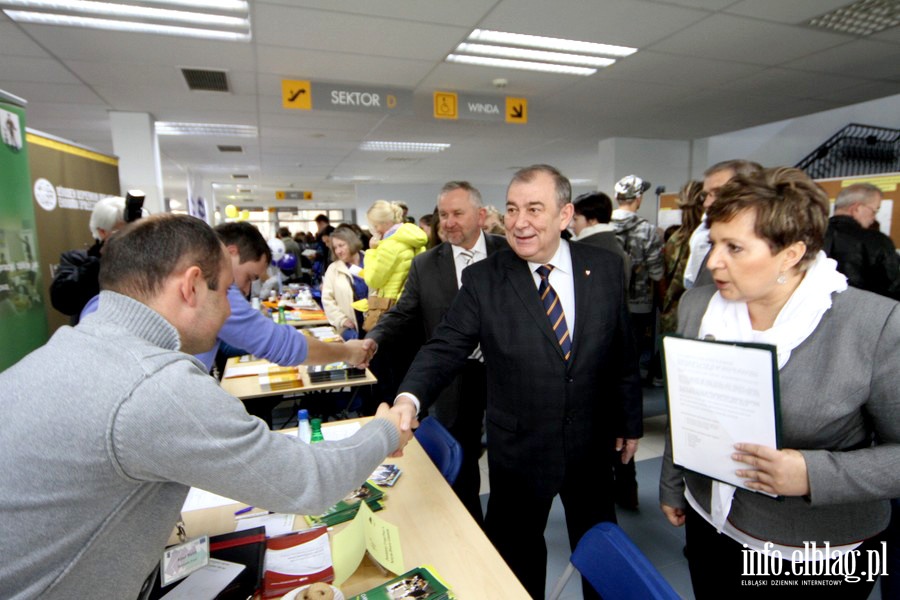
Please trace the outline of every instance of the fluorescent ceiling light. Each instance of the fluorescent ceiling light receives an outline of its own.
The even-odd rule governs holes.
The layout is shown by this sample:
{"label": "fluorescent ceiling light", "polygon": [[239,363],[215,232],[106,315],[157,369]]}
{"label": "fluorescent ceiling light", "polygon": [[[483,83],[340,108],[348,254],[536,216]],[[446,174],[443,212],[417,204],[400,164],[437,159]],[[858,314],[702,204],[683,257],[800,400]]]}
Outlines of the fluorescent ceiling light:
{"label": "fluorescent ceiling light", "polygon": [[468,64],[586,76],[593,75],[597,69],[609,66],[615,62],[615,57],[626,57],[638,50],[633,48],[558,38],[475,29],[469,36],[466,42],[462,43],[447,57],[446,61]]}
{"label": "fluorescent ceiling light", "polygon": [[244,137],[258,137],[258,132],[257,128],[253,126],[222,124],[192,123],[166,122],[156,122],[155,127],[157,135],[198,135]]}
{"label": "fluorescent ceiling light", "polygon": [[475,65],[538,71],[563,74],[568,74],[586,76],[593,75],[598,69],[591,68],[545,63],[532,62],[495,58],[476,56],[449,54],[446,60],[452,62]]}
{"label": "fluorescent ceiling light", "polygon": [[385,179],[382,177],[368,176],[350,176],[330,175],[326,178],[331,181],[351,183],[356,182],[363,182],[382,181]]}
{"label": "fluorescent ceiling light", "polygon": [[461,43],[456,49],[456,53],[515,59],[523,59],[531,61],[541,61],[551,63],[591,67],[607,67],[616,61],[610,58],[553,52],[541,50],[535,50],[480,44]]}
{"label": "fluorescent ceiling light", "polygon": [[371,141],[361,143],[358,149],[364,151],[409,152],[436,153],[443,151],[451,146],[449,143],[427,143],[405,142]]}
{"label": "fluorescent ceiling light", "polygon": [[221,4],[207,0],[147,0],[139,4],[122,0],[0,0],[0,6],[9,17],[17,22],[121,31],[136,33],[151,33],[233,41],[250,41],[249,5],[243,0],[224,0]]}
{"label": "fluorescent ceiling light", "polygon": [[625,57],[637,52],[637,48],[596,43],[540,36],[475,29],[467,39],[472,42],[483,42],[533,48],[606,56]]}

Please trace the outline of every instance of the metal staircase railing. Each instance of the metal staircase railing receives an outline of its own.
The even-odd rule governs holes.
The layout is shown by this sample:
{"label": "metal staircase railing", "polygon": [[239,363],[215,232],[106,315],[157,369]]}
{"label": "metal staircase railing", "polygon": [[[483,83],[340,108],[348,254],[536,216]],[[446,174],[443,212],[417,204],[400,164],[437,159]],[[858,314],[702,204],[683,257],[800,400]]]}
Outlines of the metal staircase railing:
{"label": "metal staircase railing", "polygon": [[818,179],[892,172],[900,171],[900,130],[859,124],[849,124],[799,162],[796,167],[803,170],[812,178]]}

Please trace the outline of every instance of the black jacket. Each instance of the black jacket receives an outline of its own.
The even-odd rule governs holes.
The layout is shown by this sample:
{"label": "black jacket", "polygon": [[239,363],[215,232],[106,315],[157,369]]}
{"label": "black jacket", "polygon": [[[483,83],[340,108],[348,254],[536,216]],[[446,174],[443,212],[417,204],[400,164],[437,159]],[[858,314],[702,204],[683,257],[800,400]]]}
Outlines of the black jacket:
{"label": "black jacket", "polygon": [[73,250],[65,252],[60,256],[60,261],[50,287],[50,295],[51,303],[55,309],[64,314],[72,317],[72,325],[76,324],[81,311],[90,299],[99,294],[99,279],[100,257],[102,242],[98,241],[87,251],[81,250]]}
{"label": "black jacket", "polygon": [[879,232],[865,229],[851,216],[838,215],[830,218],[823,249],[827,255],[837,261],[837,269],[848,278],[849,285],[885,296],[900,300],[900,262],[892,241],[889,237]]}

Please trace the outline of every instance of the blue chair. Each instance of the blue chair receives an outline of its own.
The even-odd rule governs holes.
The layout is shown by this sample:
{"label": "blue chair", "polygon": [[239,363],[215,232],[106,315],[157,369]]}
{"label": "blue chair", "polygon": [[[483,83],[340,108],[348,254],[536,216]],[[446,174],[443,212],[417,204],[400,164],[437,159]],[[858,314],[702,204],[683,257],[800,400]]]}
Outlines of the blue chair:
{"label": "blue chair", "polygon": [[590,529],[578,543],[563,574],[549,597],[550,600],[557,600],[576,568],[602,597],[619,600],[680,600],[679,596],[619,526],[610,522],[602,522]]}
{"label": "blue chair", "polygon": [[458,475],[462,460],[462,451],[460,445],[444,426],[432,416],[423,419],[415,433],[415,437],[448,483],[452,486]]}

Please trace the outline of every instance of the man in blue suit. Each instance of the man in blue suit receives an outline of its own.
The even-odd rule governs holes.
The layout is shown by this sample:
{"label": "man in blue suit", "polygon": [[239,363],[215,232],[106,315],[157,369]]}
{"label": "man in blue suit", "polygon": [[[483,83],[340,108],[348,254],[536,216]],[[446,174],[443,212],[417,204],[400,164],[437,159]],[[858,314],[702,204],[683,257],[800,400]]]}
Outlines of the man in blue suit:
{"label": "man in blue suit", "polygon": [[[533,598],[545,596],[546,550],[543,534],[553,498],[559,493],[564,506],[570,543],[573,548],[588,529],[599,521],[615,521],[609,448],[622,448],[621,460],[626,463],[633,455],[642,432],[641,393],[637,357],[629,324],[622,258],[599,248],[565,242],[559,238],[573,216],[570,183],[555,167],[536,165],[516,172],[507,190],[505,229],[511,251],[499,251],[463,271],[460,291],[433,337],[419,352],[400,387],[393,410],[402,413],[401,426],[414,425],[419,408],[427,408],[480,344],[487,375],[487,428],[490,492],[485,528],[493,543]],[[585,597],[594,597],[592,588],[585,584]]]}

